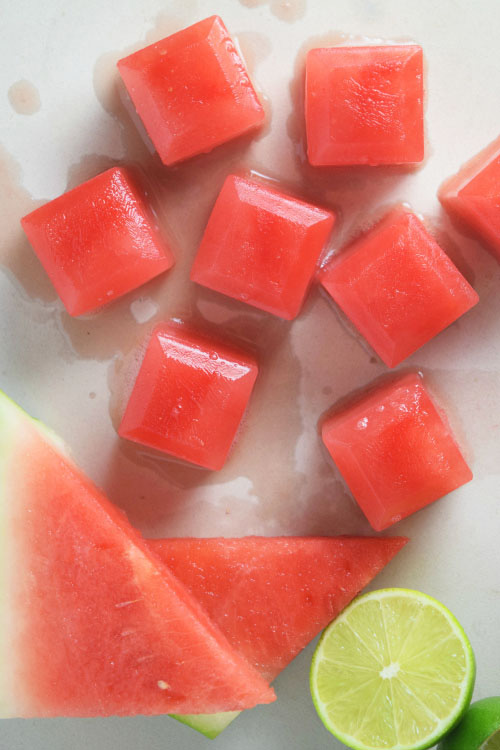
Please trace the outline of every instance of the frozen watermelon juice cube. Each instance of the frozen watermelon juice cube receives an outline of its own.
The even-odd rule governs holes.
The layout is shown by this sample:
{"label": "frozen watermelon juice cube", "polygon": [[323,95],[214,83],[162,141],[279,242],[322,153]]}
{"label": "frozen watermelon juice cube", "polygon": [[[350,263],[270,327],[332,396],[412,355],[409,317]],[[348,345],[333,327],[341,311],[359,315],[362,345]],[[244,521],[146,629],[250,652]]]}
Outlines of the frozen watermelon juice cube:
{"label": "frozen watermelon juice cube", "polygon": [[115,167],[100,174],[23,217],[21,223],[29,240],[69,313],[74,316],[87,313],[138,287],[171,267],[174,261],[170,248],[160,235],[156,219],[145,198],[143,191],[130,171],[124,168]]}
{"label": "frozen watermelon juice cube", "polygon": [[220,17],[212,16],[118,61],[119,71],[134,105],[163,163],[169,165],[209,151],[219,145],[261,125],[266,115],[250,80],[245,65]]}
{"label": "frozen watermelon juice cube", "polygon": [[334,213],[280,192],[258,182],[231,174],[226,179],[212,212],[191,272],[191,279],[204,286],[286,319],[293,319],[299,313],[322,251],[334,223]]}
{"label": "frozen watermelon juice cube", "polygon": [[436,406],[427,391],[420,376],[416,374],[408,374],[397,380],[381,385],[354,403],[326,418],[322,427],[322,438],[330,454],[358,503],[374,529],[381,531],[471,480],[472,474],[459,449],[444,415]]}
{"label": "frozen watermelon juice cube", "polygon": [[458,174],[450,178],[440,187],[438,195],[441,202],[445,209],[464,226],[484,242],[496,257],[500,260],[500,137],[462,167]]}
{"label": "frozen watermelon juice cube", "polygon": [[183,325],[169,323],[158,325],[154,330],[119,429],[120,436],[215,471],[223,467],[250,397],[258,371],[254,358],[232,347],[202,336]]}
{"label": "frozen watermelon juice cube", "polygon": [[313,49],[308,53],[306,64],[305,108],[308,158],[313,166],[361,165],[382,165],[416,163],[424,159],[423,97],[423,56],[421,47],[414,45],[387,45],[383,46],[349,46]]}
{"label": "frozen watermelon juice cube", "polygon": [[328,264],[321,274],[321,284],[388,366],[393,368],[478,303],[478,296],[449,258],[439,246],[416,215],[402,207],[396,207],[370,230],[355,241]]}

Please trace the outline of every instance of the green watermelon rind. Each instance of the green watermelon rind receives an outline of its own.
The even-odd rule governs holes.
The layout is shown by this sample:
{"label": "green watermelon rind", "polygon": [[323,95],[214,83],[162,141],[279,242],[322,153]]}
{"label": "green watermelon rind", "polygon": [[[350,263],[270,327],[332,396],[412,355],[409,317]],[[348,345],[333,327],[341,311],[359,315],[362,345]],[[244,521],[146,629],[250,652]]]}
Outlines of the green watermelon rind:
{"label": "green watermelon rind", "polygon": [[[37,419],[31,416],[26,412],[15,402],[0,389],[0,427],[8,424],[11,428],[18,418],[21,424],[26,420],[32,423],[43,437],[60,452],[64,454],[66,457],[70,457],[70,451],[66,444],[53,430]],[[0,459],[3,463],[6,454],[8,454],[8,448],[12,446],[12,440],[8,429],[0,429]]]}
{"label": "green watermelon rind", "polygon": [[172,714],[171,717],[195,730],[199,732],[209,739],[216,739],[241,712],[239,711],[221,712],[213,714],[198,714],[184,715]]}

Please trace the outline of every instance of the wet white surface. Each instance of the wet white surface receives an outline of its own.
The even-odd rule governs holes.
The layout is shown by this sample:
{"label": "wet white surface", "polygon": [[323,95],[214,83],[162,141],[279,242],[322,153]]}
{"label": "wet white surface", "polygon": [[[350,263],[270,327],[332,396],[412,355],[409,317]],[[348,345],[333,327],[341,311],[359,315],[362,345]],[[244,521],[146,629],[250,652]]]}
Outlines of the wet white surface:
{"label": "wet white surface", "polygon": [[[358,229],[380,205],[404,200],[429,219],[437,235],[480,294],[480,305],[403,364],[422,370],[448,415],[476,476],[472,483],[395,527],[392,532],[409,535],[412,541],[375,584],[417,588],[439,598],[455,612],[472,640],[478,662],[476,697],[500,693],[500,490],[500,267],[477,243],[460,235],[440,212],[436,188],[458,165],[498,135],[500,129],[498,43],[495,0],[419,0],[311,0],[291,3],[226,0],[124,0],[120,2],[3,0],[3,44],[0,71],[1,183],[2,228],[0,278],[0,387],[63,435],[80,464],[145,533],[157,536],[322,533],[369,533],[368,526],[321,447],[316,427],[320,413],[351,391],[387,371],[318,292],[313,289],[302,315],[291,325],[201,290],[185,291],[190,260],[217,189],[226,173],[241,164],[270,174],[342,211],[343,219],[332,245]],[[254,79],[271,104],[271,127],[249,145],[208,158],[205,166],[171,172],[171,203],[165,209],[178,242],[179,263],[169,279],[152,282],[106,311],[76,322],[67,318],[17,229],[17,220],[40,200],[57,196],[76,175],[89,176],[115,160],[142,158],[140,148],[131,149],[131,125],[109,96],[117,57],[131,49],[217,11],[250,59]],[[425,165],[415,173],[346,172],[308,183],[309,172],[301,168],[293,115],[297,55],[312,38],[333,39],[337,33],[386,39],[412,39],[423,46],[427,62],[427,133],[430,145]],[[263,358],[262,376],[227,469],[215,475],[160,460],[119,442],[114,429],[137,363],[136,349],[155,321],[165,314],[201,318],[224,334],[242,336]],[[0,724],[0,748],[132,750],[137,748],[195,750],[209,741],[166,717],[103,720],[5,721]],[[340,748],[317,719],[308,694],[309,647],[277,680],[278,703],[241,715],[217,741],[217,747],[234,750]],[[8,99],[9,87],[24,78],[38,89],[41,108],[29,117],[16,113]]]}

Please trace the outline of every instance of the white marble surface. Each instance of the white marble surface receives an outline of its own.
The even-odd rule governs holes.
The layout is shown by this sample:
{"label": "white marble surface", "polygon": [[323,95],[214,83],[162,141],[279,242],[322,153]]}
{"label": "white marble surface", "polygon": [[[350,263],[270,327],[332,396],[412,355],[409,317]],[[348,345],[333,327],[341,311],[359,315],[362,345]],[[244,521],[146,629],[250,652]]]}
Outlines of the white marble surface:
{"label": "white marble surface", "polygon": [[[100,90],[99,63],[107,52],[127,49],[166,25],[181,27],[212,13],[220,13],[231,31],[258,51],[253,76],[272,104],[272,128],[254,143],[245,159],[293,183],[298,181],[294,145],[287,136],[287,121],[292,108],[289,84],[299,49],[311,38],[327,31],[385,39],[411,38],[423,46],[427,62],[429,156],[423,168],[412,174],[369,179],[334,189],[344,213],[346,232],[379,204],[403,199],[432,220],[441,217],[435,189],[459,164],[499,134],[500,127],[498,35],[499,10],[497,0],[324,0],[290,1],[292,22],[277,17],[288,12],[279,0],[242,4],[236,0],[49,0],[0,0],[2,35],[0,75],[0,143],[10,156],[10,169],[20,166],[22,186],[36,199],[54,197],[66,188],[68,168],[92,153],[120,160],[126,156],[121,124],[102,107],[93,86]],[[144,483],[154,500],[141,528],[156,535],[181,534],[301,533],[310,530],[333,534],[346,531],[367,533],[368,527],[344,491],[320,447],[316,431],[316,419],[333,401],[385,372],[315,291],[302,315],[287,331],[290,358],[297,368],[298,397],[277,406],[276,419],[292,418],[300,427],[294,454],[280,461],[279,445],[269,452],[274,464],[267,466],[269,493],[250,471],[199,486],[174,487],[156,468],[121,457],[113,472],[117,440],[110,416],[110,369],[120,353],[76,346],[59,303],[51,299],[33,300],[20,281],[0,266],[0,386],[64,436],[82,467],[130,512],[138,486]],[[444,220],[445,231],[458,247],[462,263],[472,274],[481,302],[473,311],[405,363],[422,370],[446,409],[475,473],[475,481],[393,529],[411,537],[411,543],[377,581],[377,586],[393,585],[417,588],[439,598],[455,612],[470,636],[478,661],[476,698],[500,693],[500,331],[500,268],[478,244],[460,235]],[[209,742],[167,717],[99,720],[9,721],[0,723],[0,749],[79,750],[197,749]],[[216,742],[222,750],[341,748],[317,720],[308,692],[309,647],[277,680],[278,703],[242,715]],[[148,326],[159,311],[155,288],[138,291],[122,304],[124,326]],[[6,92],[20,78],[33,82],[39,93],[41,108],[31,116],[14,112]],[[209,319],[222,321],[233,313],[221,303],[201,300],[200,309]],[[164,513],[158,511],[162,492],[175,499]],[[18,222],[15,209],[3,222]],[[92,320],[92,336],[99,323]]]}

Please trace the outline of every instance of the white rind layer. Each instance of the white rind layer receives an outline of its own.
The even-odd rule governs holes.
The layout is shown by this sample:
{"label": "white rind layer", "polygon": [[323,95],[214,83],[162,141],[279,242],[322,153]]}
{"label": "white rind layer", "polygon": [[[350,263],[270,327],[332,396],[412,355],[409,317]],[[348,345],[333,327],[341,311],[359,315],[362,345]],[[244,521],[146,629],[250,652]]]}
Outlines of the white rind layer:
{"label": "white rind layer", "polygon": [[13,628],[11,598],[11,585],[12,575],[16,567],[15,540],[13,533],[12,505],[9,501],[11,490],[9,486],[9,466],[23,432],[27,425],[26,416],[19,407],[0,391],[0,718],[17,715],[19,707],[15,695],[15,660],[12,645]]}
{"label": "white rind layer", "polygon": [[19,507],[18,502],[11,502],[14,489],[10,484],[9,473],[19,446],[25,445],[34,427],[42,438],[71,461],[71,457],[68,447],[52,430],[39,421],[31,417],[4,393],[0,389],[0,718],[23,715],[23,706],[21,705],[16,676],[17,672],[14,647],[15,625],[13,621],[13,576],[22,562],[17,552],[16,537],[13,526],[15,519],[13,514]]}

